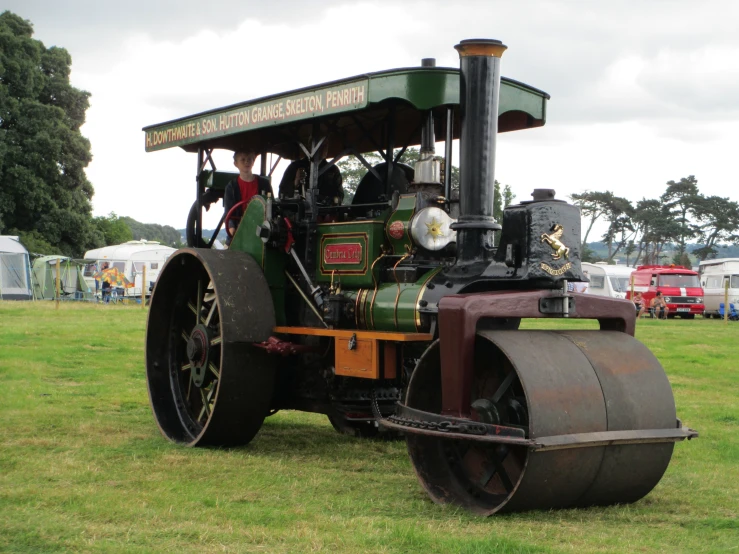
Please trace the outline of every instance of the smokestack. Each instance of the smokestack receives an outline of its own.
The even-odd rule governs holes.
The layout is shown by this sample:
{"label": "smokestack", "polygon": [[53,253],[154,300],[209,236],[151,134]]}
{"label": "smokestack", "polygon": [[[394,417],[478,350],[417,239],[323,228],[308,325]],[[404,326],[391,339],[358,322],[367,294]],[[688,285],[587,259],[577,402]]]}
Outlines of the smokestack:
{"label": "smokestack", "polygon": [[460,218],[451,228],[457,230],[457,267],[490,260],[494,243],[494,232],[502,228],[493,218],[495,167],[495,148],[497,135],[500,81],[500,58],[507,47],[497,40],[483,39],[462,40],[455,48],[460,54],[460,100],[461,122],[460,153]]}

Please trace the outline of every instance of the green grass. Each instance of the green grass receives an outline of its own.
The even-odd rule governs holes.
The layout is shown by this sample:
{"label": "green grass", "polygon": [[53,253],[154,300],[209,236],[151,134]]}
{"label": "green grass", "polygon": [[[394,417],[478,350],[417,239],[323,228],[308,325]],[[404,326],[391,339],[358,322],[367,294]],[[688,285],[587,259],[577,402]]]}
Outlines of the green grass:
{"label": "green grass", "polygon": [[[269,419],[256,439],[247,447],[229,450],[185,448],[171,444],[160,435],[148,406],[143,357],[145,314],[141,307],[63,304],[57,312],[51,303],[0,303],[0,552],[385,552],[390,553],[593,552],[739,552],[739,379],[737,342],[739,325],[712,320],[638,321],[636,336],[654,350],[672,381],[680,418],[702,434],[697,441],[678,444],[667,474],[652,493],[635,505],[505,515],[484,519],[431,503],[417,482],[402,442],[365,441],[337,435],[323,416],[284,411]],[[567,327],[589,328],[590,322],[567,321]],[[527,327],[552,327],[552,323],[526,323]]]}

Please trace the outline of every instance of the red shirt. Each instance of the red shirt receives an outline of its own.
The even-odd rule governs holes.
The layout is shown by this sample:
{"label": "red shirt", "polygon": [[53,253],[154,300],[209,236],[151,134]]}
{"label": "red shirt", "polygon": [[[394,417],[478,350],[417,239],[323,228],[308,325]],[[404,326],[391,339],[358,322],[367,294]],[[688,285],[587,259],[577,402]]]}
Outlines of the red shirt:
{"label": "red shirt", "polygon": [[258,193],[258,181],[256,176],[253,176],[253,180],[249,181],[245,181],[238,175],[237,180],[240,190],[241,200],[249,200]]}

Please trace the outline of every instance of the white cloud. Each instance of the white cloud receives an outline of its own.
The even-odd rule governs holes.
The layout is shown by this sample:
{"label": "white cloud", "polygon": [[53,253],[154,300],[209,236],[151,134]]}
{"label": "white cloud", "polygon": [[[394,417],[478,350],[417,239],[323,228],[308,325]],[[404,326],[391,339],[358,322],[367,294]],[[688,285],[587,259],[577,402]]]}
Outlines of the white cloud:
{"label": "white cloud", "polygon": [[[412,14],[396,9],[396,23],[384,21],[384,16],[365,5],[353,5],[328,11],[319,25],[308,23],[291,27],[246,20],[234,31],[219,35],[207,30],[179,41],[157,40],[155,36],[137,34],[128,39],[121,51],[121,58],[104,73],[74,72],[75,85],[94,93],[83,132],[92,142],[94,159],[86,171],[96,190],[93,204],[96,215],[114,212],[146,222],[156,222],[182,228],[194,195],[195,155],[176,150],[145,154],[142,127],[241,101],[345,77],[357,73],[390,68],[404,49],[403,44],[391,36],[407,38],[415,26],[407,23]],[[390,39],[366,45],[364,54],[356,49],[356,29],[345,24],[346,20],[361,21],[372,29],[382,26],[390,33]],[[229,155],[221,153],[216,158],[219,169],[233,170]],[[317,28],[327,32],[315,34]],[[219,220],[210,214],[208,220]]]}
{"label": "white cloud", "polygon": [[636,122],[565,126],[554,125],[540,129],[502,135],[498,145],[496,176],[502,183],[511,185],[519,200],[527,200],[533,188],[555,188],[560,199],[584,190],[608,190],[634,201],[644,198],[656,198],[664,192],[666,182],[693,174],[698,179],[700,190],[706,195],[737,196],[726,173],[727,162],[734,148],[732,141],[733,125],[721,125],[712,129],[713,138],[689,141],[679,138],[662,136],[655,128]]}
{"label": "white cloud", "polygon": [[[190,23],[180,35],[172,31],[180,14],[172,13],[165,32],[151,32],[130,22],[117,31],[126,39],[115,43],[93,40],[94,24],[85,51],[74,52],[73,84],[93,93],[83,133],[91,139],[94,159],[87,172],[97,191],[93,202],[96,216],[113,211],[139,220],[182,227],[194,196],[195,156],[175,149],[145,154],[141,127],[248,99],[372,71],[419,64],[421,57],[436,57],[439,65],[459,65],[453,46],[461,39],[478,36],[502,39],[510,48],[503,59],[503,74],[527,82],[552,94],[548,109],[549,122],[543,129],[500,135],[496,177],[512,186],[521,201],[536,187],[555,188],[560,198],[585,189],[608,189],[633,200],[662,193],[665,181],[695,174],[703,193],[737,197],[732,180],[739,76],[739,36],[734,29],[739,10],[733,2],[696,3],[680,1],[646,3],[498,2],[465,0],[451,4],[432,2],[396,4],[381,3],[348,3],[312,14],[311,19],[267,17],[266,11],[240,20],[240,12],[214,0],[200,28]],[[217,33],[211,15],[215,13],[231,14]],[[231,169],[228,153],[216,157],[220,169]],[[281,11],[289,9],[290,2],[280,1]]]}
{"label": "white cloud", "polygon": [[722,118],[728,115],[739,116],[739,106],[735,100],[739,95],[739,44],[731,48],[720,46],[710,46],[687,52],[661,51],[641,73],[639,80],[643,85],[665,99],[666,103],[674,109],[683,111],[689,116],[700,118],[713,117]]}

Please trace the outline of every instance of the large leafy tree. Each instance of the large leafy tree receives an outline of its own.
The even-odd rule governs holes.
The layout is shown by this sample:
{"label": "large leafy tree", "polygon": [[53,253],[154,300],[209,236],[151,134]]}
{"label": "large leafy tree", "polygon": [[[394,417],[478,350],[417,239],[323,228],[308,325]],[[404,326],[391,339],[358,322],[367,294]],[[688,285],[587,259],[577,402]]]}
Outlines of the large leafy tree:
{"label": "large leafy tree", "polygon": [[587,245],[587,240],[596,222],[601,221],[608,223],[608,227],[603,239],[608,248],[607,261],[612,262],[616,255],[634,239],[635,229],[632,220],[634,209],[629,200],[615,195],[610,191],[586,191],[571,196],[573,203],[580,208],[582,217],[585,218],[587,227],[582,238],[583,261],[598,261],[596,255]]}
{"label": "large leafy tree", "polygon": [[579,207],[583,218],[588,222],[586,231],[582,239],[582,244],[586,245],[589,234],[597,221],[609,215],[615,197],[613,193],[609,191],[599,192],[601,191],[584,191],[583,193],[571,195],[573,203]]}
{"label": "large leafy tree", "polygon": [[669,209],[659,199],[643,199],[637,202],[632,219],[635,231],[639,239],[635,261],[635,265],[641,259],[643,264],[660,264],[666,246],[677,239],[681,231],[680,223],[676,222]]}
{"label": "large leafy tree", "polygon": [[[633,245],[633,241],[635,234],[635,228],[632,220],[631,213],[625,212],[618,215],[614,215],[605,234],[604,233],[603,240],[608,248],[607,263],[613,263],[616,256],[623,249],[625,254],[629,244]],[[629,211],[633,213],[633,209]]]}
{"label": "large leafy tree", "polygon": [[698,229],[699,239],[703,246],[692,251],[701,261],[715,256],[718,251],[718,242],[727,242],[739,245],[739,204],[729,199],[716,196],[700,197],[695,208],[695,214],[699,222]]}
{"label": "large leafy tree", "polygon": [[606,207],[606,216],[610,223],[608,228],[603,238],[608,248],[608,253],[607,262],[612,263],[615,257],[621,249],[626,247],[630,240],[634,238],[635,230],[632,222],[632,218],[634,211],[630,201],[621,197],[613,196]]}
{"label": "large leafy tree", "polygon": [[679,231],[677,235],[677,249],[674,261],[678,262],[686,252],[686,242],[696,236],[698,229],[688,216],[695,215],[701,196],[698,189],[697,179],[691,175],[676,181],[672,180],[667,183],[667,188],[660,198],[679,227]]}
{"label": "large leafy tree", "polygon": [[89,93],[73,88],[69,82],[71,57],[65,49],[56,47],[46,48],[41,41],[34,40],[32,23],[6,10],[0,17],[0,230],[19,235],[40,244],[47,244],[63,254],[81,256],[87,249],[102,245],[105,239],[91,217],[92,186],[85,176],[84,169],[91,160],[90,145],[80,132],[89,102]]}
{"label": "large leafy tree", "polygon": [[132,229],[123,219],[118,217],[113,211],[107,216],[94,217],[94,221],[99,230],[103,233],[106,245],[117,245],[133,239]]}

